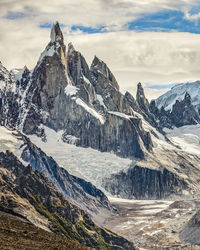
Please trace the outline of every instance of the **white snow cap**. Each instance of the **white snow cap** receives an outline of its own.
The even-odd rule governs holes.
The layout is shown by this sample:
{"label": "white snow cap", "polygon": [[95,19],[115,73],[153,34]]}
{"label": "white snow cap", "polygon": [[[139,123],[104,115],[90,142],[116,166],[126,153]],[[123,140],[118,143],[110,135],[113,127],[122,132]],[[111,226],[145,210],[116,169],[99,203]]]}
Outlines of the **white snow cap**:
{"label": "white snow cap", "polygon": [[58,22],[57,20],[53,25],[51,31],[51,36],[50,36],[52,44],[54,42],[59,42],[59,41],[63,42],[63,35]]}

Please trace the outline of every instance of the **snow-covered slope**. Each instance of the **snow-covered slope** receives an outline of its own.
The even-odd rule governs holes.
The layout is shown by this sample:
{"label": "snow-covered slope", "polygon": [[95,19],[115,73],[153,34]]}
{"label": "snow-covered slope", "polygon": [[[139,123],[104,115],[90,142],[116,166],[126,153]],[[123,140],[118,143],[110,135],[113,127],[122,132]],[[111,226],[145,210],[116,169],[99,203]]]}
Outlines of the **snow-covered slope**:
{"label": "snow-covered slope", "polygon": [[196,124],[198,125],[192,125],[184,126],[179,128],[169,129],[165,128],[164,130],[167,134],[168,138],[183,151],[188,153],[200,156],[200,124]]}
{"label": "snow-covered slope", "polygon": [[17,132],[15,132],[6,128],[2,126],[0,126],[0,152],[4,152],[4,154],[7,150],[13,153],[17,156],[20,161],[25,165],[29,164],[23,160],[21,157],[22,152],[24,148],[23,146],[23,142],[20,138],[20,137]]}
{"label": "snow-covered slope", "polygon": [[[98,151],[91,148],[86,148],[78,147],[74,145],[63,142],[62,137],[63,131],[56,132],[48,127],[44,127],[46,138],[45,142],[35,135],[28,136],[32,142],[42,149],[45,153],[54,158],[59,165],[61,167],[65,168],[69,173],[77,176],[93,183],[98,188],[102,189],[102,181],[105,177],[109,177],[112,173],[117,173],[121,170],[127,169],[132,161],[131,159],[125,158],[121,158],[117,156],[113,153],[103,152]],[[73,142],[73,138],[71,138],[71,142]]]}
{"label": "snow-covered slope", "polygon": [[165,109],[166,110],[171,110],[173,105],[175,104],[176,100],[180,100],[179,101],[183,100],[186,93],[187,92],[188,92],[192,99],[192,102],[196,109],[198,112],[198,110],[200,106],[200,81],[195,81],[197,82],[191,82],[179,84],[176,85],[170,90],[155,100],[157,106],[160,108],[163,106]]}
{"label": "snow-covered slope", "polygon": [[[0,152],[6,153],[6,151],[12,152],[21,162],[25,166],[30,165],[33,169],[43,173],[49,181],[53,183],[58,190],[62,193],[70,200],[90,215],[96,223],[100,224],[104,221],[105,217],[110,214],[111,210],[107,197],[98,189],[90,183],[84,180],[71,175],[64,169],[58,166],[54,159],[45,154],[42,150],[34,145],[27,137],[20,133],[16,131],[9,130],[1,125],[0,127]],[[55,148],[51,140],[48,145],[48,146],[55,150],[56,154],[62,148]],[[77,161],[75,165],[78,165]]]}

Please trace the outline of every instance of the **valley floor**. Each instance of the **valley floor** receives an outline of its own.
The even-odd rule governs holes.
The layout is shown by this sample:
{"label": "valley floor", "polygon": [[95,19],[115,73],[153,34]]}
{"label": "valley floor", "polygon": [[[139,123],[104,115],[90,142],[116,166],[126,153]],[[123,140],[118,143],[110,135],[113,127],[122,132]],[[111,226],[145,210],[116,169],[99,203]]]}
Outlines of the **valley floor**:
{"label": "valley floor", "polygon": [[193,250],[200,249],[200,246],[192,246],[186,243],[181,242],[179,238],[179,233],[182,229],[185,223],[192,217],[196,210],[195,201],[173,201],[151,200],[129,200],[110,198],[111,203],[118,209],[118,214],[112,217],[107,220],[104,226],[105,227],[120,235],[133,242],[142,250],[147,249],[153,249],[157,250],[164,249],[187,249]]}

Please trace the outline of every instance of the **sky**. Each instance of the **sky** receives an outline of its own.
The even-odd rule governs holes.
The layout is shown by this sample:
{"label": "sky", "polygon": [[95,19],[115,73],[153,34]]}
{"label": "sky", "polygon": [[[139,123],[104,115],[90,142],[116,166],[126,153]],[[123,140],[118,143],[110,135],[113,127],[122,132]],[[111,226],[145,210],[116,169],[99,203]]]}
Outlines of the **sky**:
{"label": "sky", "polygon": [[65,43],[72,42],[75,48],[81,52],[90,65],[95,54],[104,61],[115,75],[123,92],[128,90],[134,94],[136,89],[137,83],[141,82],[145,88],[146,95],[149,99],[153,99],[166,91],[175,84],[181,82],[194,81],[200,79],[200,0],[83,0],[48,0],[44,1],[38,0],[0,0],[0,60],[9,70],[13,68],[22,68],[25,64],[31,69],[35,66],[40,55],[50,40],[50,31],[53,22],[58,21],[62,29],[64,35]]}

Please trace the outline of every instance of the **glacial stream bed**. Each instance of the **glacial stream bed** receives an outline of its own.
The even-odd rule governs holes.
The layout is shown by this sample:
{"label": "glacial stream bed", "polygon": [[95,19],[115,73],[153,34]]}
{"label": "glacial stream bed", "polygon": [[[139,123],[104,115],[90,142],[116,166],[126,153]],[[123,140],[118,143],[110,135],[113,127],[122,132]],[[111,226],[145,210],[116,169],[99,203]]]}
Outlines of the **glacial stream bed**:
{"label": "glacial stream bed", "polygon": [[200,249],[200,246],[193,246],[180,240],[179,234],[189,220],[194,214],[197,209],[196,201],[185,201],[143,200],[129,200],[114,198],[108,198],[112,204],[118,211],[118,213],[109,218],[105,223],[104,227],[105,227],[120,235],[133,242],[142,250],[147,249],[154,249],[158,250],[163,249],[189,249],[193,250]]}

